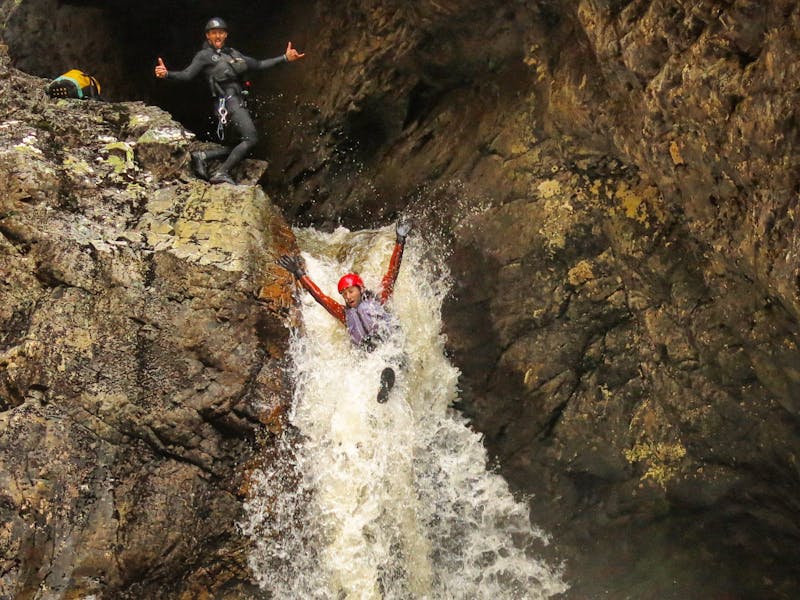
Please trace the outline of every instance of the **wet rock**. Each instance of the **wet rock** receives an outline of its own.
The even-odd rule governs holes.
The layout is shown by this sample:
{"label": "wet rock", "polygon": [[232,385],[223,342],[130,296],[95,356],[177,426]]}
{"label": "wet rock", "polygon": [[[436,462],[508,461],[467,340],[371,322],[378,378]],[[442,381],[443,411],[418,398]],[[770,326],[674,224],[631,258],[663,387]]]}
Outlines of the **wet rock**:
{"label": "wet rock", "polygon": [[[143,104],[55,100],[43,96],[43,80],[10,69],[4,60],[0,76],[0,334],[0,537],[0,597],[113,597],[118,598],[251,597],[245,541],[235,528],[242,501],[239,489],[247,460],[253,455],[263,422],[280,429],[279,413],[286,402],[280,367],[286,342],[287,278],[272,262],[276,244],[286,245],[292,234],[262,189],[248,185],[213,187],[192,177],[184,160],[196,143],[165,111]],[[276,291],[256,300],[263,286]]]}
{"label": "wet rock", "polygon": [[[568,562],[574,597],[640,596],[642,579],[653,597],[793,597],[797,588],[797,478],[798,318],[800,314],[797,201],[798,9],[796,2],[569,2],[452,1],[407,4],[331,3],[283,10],[277,38],[293,25],[308,39],[309,59],[284,85],[267,81],[261,89],[277,98],[264,151],[272,163],[269,188],[288,213],[305,223],[361,227],[385,222],[405,208],[419,217],[418,239],[431,240],[431,262],[446,260],[456,283],[446,312],[449,348],[463,374],[461,404],[517,490],[532,495],[533,518],[550,530]],[[99,294],[95,271],[102,268],[124,282],[135,269],[117,269],[94,245],[109,242],[78,220],[58,244],[50,243],[28,219],[3,219],[1,244],[18,285],[4,287],[5,343],[18,348],[8,361],[43,360],[49,350],[25,340],[47,286],[71,286],[71,294]],[[121,164],[94,163],[101,150],[72,151],[60,170],[53,168],[37,128],[30,123],[4,135],[9,178],[0,182],[4,196],[31,208],[46,203],[94,217],[97,209],[78,191],[59,195],[65,178],[75,190],[98,190],[106,202],[117,202]],[[173,157],[169,144],[139,156],[183,200],[175,216],[160,208],[158,194],[124,196],[132,207],[109,219],[133,226],[147,249],[163,243],[160,258],[141,260],[154,284],[190,259],[231,261],[229,252],[199,246],[175,230],[210,237],[186,196],[194,185],[183,165],[187,144]],[[4,395],[1,405],[22,407],[51,380],[15,366],[9,377],[20,392]],[[278,274],[258,284],[264,307],[281,313],[288,305]],[[196,445],[188,456],[204,465],[216,465],[213,453]],[[86,357],[86,337],[77,335],[70,369]],[[14,41],[31,13],[26,7],[8,27]],[[25,38],[18,59],[33,66],[37,56]],[[143,349],[159,343],[158,332],[142,327]],[[256,37],[236,39],[240,47],[260,49],[263,26]],[[43,99],[21,86],[26,105],[43,106]],[[193,585],[219,573],[213,569],[192,575]],[[70,319],[90,321],[92,314],[72,309]],[[181,305],[189,284],[171,280],[178,287]],[[106,144],[122,141],[113,127]],[[193,330],[188,346],[202,336]],[[707,572],[722,575],[709,584]]]}
{"label": "wet rock", "polygon": [[[798,184],[796,130],[797,4],[707,1],[691,6],[646,2],[535,3],[425,3],[411,11],[363,10],[364,22],[352,21],[353,11],[327,7],[325,25],[346,23],[353,40],[365,41],[375,23],[389,23],[379,50],[337,54],[347,73],[333,84],[311,73],[305,86],[317,109],[302,115],[318,126],[291,134],[300,151],[286,157],[289,179],[281,189],[288,210],[311,222],[362,225],[389,220],[401,208],[414,212],[429,236],[452,241],[453,300],[445,310],[449,345],[462,372],[462,406],[498,458],[503,472],[518,489],[533,494],[534,518],[553,531],[571,562],[575,597],[601,595],[609,589],[596,576],[597,555],[627,548],[625,558],[635,564],[640,550],[699,597],[747,589],[749,594],[783,598],[799,584],[792,572],[798,539],[795,471],[800,300],[796,200]],[[730,572],[731,586],[703,592],[702,574],[686,565],[705,563]],[[335,160],[350,143],[369,148],[351,167]],[[661,550],[643,551],[648,529],[665,544]],[[654,594],[681,597],[667,576]],[[310,134],[318,130],[338,133],[310,144]],[[320,33],[320,44],[333,50],[341,44]],[[609,540],[585,552],[586,539]],[[664,519],[681,524],[665,535]],[[622,530],[636,542],[619,545]]]}

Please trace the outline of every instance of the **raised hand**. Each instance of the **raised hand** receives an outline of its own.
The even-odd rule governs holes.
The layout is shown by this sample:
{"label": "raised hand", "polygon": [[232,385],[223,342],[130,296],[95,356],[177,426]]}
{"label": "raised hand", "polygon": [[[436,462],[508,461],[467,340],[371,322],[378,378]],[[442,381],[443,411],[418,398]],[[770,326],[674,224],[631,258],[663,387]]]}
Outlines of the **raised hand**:
{"label": "raised hand", "polygon": [[289,41],[287,47],[285,54],[287,61],[291,62],[299,59],[304,57],[306,53],[299,53],[296,49],[292,47],[291,41]]}
{"label": "raised hand", "polygon": [[413,223],[410,217],[403,214],[398,219],[396,225],[396,229],[397,241],[400,243],[404,243],[407,236],[410,232],[413,227]]}
{"label": "raised hand", "polygon": [[168,71],[161,57],[158,58],[158,63],[155,68],[155,76],[158,78],[165,78]]}
{"label": "raised hand", "polygon": [[276,261],[279,265],[294,275],[298,279],[305,275],[304,265],[301,257],[299,256],[282,255]]}

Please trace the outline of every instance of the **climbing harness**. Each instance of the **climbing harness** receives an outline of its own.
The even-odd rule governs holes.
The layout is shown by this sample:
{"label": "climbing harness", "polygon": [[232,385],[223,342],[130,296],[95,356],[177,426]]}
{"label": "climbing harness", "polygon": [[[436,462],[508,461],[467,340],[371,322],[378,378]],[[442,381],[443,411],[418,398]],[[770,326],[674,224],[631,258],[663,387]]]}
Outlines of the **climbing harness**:
{"label": "climbing harness", "polygon": [[227,119],[228,111],[226,105],[227,98],[223,96],[219,98],[219,102],[217,110],[218,117],[217,136],[220,141],[224,141],[224,128],[227,123]]}

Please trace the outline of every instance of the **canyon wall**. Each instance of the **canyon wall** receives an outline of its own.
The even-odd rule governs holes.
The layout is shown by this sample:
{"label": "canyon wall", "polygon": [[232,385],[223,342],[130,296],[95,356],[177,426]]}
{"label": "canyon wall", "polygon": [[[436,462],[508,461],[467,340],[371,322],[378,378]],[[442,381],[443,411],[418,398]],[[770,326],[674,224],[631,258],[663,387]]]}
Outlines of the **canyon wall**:
{"label": "canyon wall", "polygon": [[[270,164],[260,183],[290,222],[321,227],[382,225],[404,209],[417,217],[419,239],[438,240],[455,286],[445,314],[449,350],[463,374],[459,409],[469,416],[516,491],[529,496],[535,520],[553,533],[557,556],[566,558],[574,596],[630,593],[638,579],[649,581],[651,597],[791,597],[797,589],[798,466],[800,267],[797,213],[800,8],[796,2],[720,1],[483,1],[447,0],[415,2],[351,0],[276,4],[264,10],[233,2],[225,8],[233,45],[257,57],[274,56],[291,40],[308,55],[302,62],[252,77],[258,123],[265,134],[257,152]],[[172,65],[192,56],[167,38],[199,40],[203,9],[210,15],[220,7],[200,3],[186,13],[199,22],[159,18],[156,12],[124,2],[63,4],[44,0],[3,4],[4,35],[14,66],[44,77],[46,51],[28,51],[31,15],[40,7],[80,15],[87,11],[121,43],[139,34],[137,44],[96,55],[90,43],[74,56],[103,66],[111,99],[196,103],[200,88],[157,88],[151,77],[153,57],[168,48]],[[269,316],[268,335],[257,336],[259,312],[244,295],[232,302],[242,316],[223,321],[257,354],[282,334]],[[183,165],[149,184],[156,198],[198,187]],[[35,291],[66,287],[43,283],[36,269],[60,273],[52,250],[26,271]],[[54,386],[29,379],[4,395],[21,405],[30,388],[40,397]],[[138,219],[161,209],[141,199],[127,201]],[[257,361],[253,356],[234,368],[243,382],[252,381]],[[45,110],[30,81],[12,84]],[[145,171],[158,168],[137,150],[132,163]],[[276,274],[245,274],[251,290]],[[31,316],[15,316],[16,330],[29,332]],[[61,190],[64,167],[57,167],[49,188]],[[99,279],[103,295],[121,291],[108,279]],[[205,117],[183,108],[186,122],[201,123]],[[173,260],[174,250],[140,266]],[[261,264],[264,255],[256,253],[243,263]],[[88,199],[73,210],[94,212]],[[124,72],[135,56],[142,68]],[[84,322],[97,320],[89,303]]]}

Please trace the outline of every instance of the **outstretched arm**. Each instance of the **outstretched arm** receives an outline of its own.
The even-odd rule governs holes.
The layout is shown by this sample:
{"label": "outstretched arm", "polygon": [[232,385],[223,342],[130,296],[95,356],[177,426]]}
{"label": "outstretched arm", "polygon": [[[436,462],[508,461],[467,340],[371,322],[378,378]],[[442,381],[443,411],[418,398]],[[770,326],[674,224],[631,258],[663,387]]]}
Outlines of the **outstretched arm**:
{"label": "outstretched arm", "polygon": [[155,76],[158,78],[182,81],[188,81],[194,78],[204,67],[209,62],[203,52],[198,52],[193,59],[189,66],[185,69],[181,71],[169,71],[165,65],[163,59],[159,57],[158,63],[155,68]]}
{"label": "outstretched arm", "polygon": [[380,301],[383,305],[392,295],[401,264],[406,237],[410,232],[413,226],[411,220],[405,216],[401,216],[396,225],[396,241],[387,271],[382,280],[381,287]]}
{"label": "outstretched arm", "polygon": [[324,294],[305,272],[300,256],[283,255],[277,260],[278,264],[293,274],[300,283],[312,296],[317,302],[321,305],[335,318],[344,323],[346,322],[344,306],[335,301],[334,299]]}
{"label": "outstretched arm", "polygon": [[298,280],[305,289],[311,293],[312,297],[330,313],[335,318],[346,324],[345,310],[344,306],[335,301],[334,299],[324,294],[306,273]]}
{"label": "outstretched arm", "polygon": [[304,57],[306,53],[301,53],[292,47],[292,43],[288,42],[286,51],[283,55],[276,57],[262,60],[258,60],[247,56],[244,56],[248,69],[255,70],[264,70],[281,63],[295,61]]}

